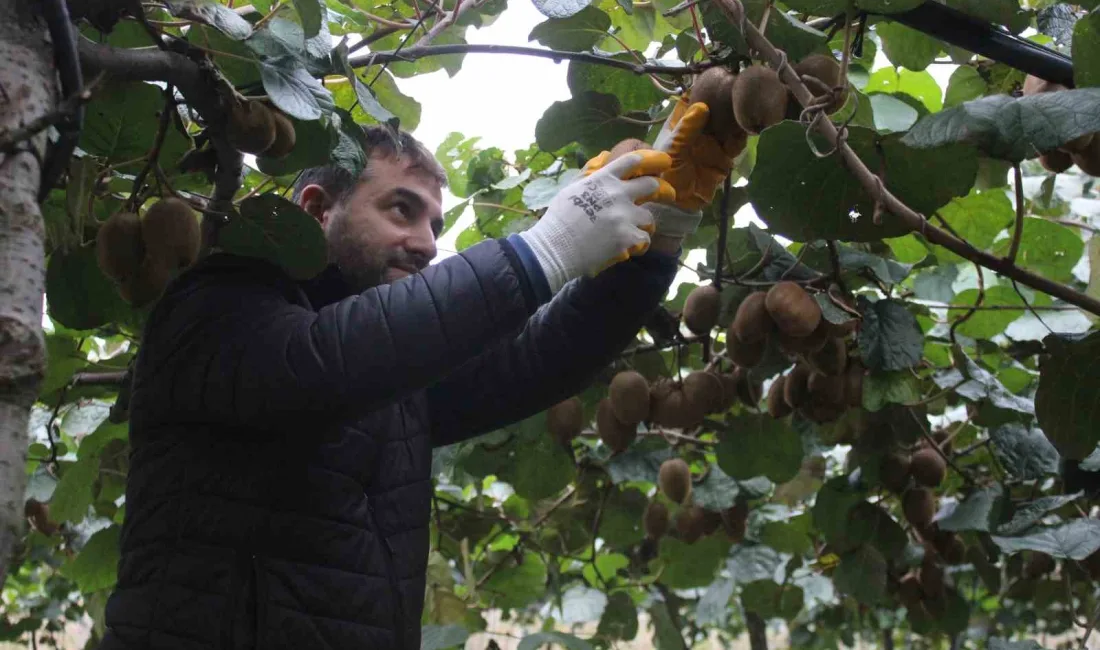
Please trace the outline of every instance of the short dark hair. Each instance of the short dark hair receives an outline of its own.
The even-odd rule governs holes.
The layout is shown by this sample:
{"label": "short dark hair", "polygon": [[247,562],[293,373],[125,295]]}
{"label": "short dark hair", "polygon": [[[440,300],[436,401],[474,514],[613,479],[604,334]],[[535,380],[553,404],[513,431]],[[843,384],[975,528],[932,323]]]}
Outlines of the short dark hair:
{"label": "short dark hair", "polygon": [[297,203],[304,188],[312,184],[322,186],[336,204],[343,202],[352,192],[358,183],[370,178],[370,160],[376,156],[389,157],[402,157],[408,159],[413,166],[427,172],[444,188],[447,184],[447,177],[444,169],[429,149],[404,130],[385,124],[362,126],[365,142],[367,163],[357,179],[347,168],[337,165],[326,165],[306,169],[300,174],[293,187],[292,200]]}

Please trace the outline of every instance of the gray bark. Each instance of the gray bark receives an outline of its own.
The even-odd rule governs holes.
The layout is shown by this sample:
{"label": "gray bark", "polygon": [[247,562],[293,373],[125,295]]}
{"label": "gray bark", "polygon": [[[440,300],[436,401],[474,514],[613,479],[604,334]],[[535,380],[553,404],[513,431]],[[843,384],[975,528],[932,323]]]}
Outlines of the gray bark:
{"label": "gray bark", "polygon": [[[46,369],[46,353],[41,324],[45,284],[44,227],[37,196],[41,172],[39,160],[45,157],[46,135],[44,131],[23,142],[38,155],[26,151],[0,155],[0,586],[4,585],[11,556],[26,527],[23,515],[28,418]],[[0,135],[53,111],[59,101],[51,47],[44,23],[31,12],[33,4],[24,0],[0,0]]]}

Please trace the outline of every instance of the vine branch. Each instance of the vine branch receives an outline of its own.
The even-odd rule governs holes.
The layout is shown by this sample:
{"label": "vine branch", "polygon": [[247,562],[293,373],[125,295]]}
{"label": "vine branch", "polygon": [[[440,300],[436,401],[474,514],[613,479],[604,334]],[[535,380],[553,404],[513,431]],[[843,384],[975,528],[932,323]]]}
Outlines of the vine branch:
{"label": "vine branch", "polygon": [[[931,243],[941,246],[962,257],[1002,275],[1079,307],[1091,313],[1100,315],[1100,300],[1016,266],[1014,263],[978,249],[968,242],[953,236],[929,223],[927,219],[904,203],[885,187],[880,189],[877,177],[841,137],[837,127],[828,118],[814,121],[814,128],[836,147],[845,165],[869,195],[880,199],[885,210],[896,217],[910,231],[919,233]],[[815,99],[787,61],[786,54],[778,50],[745,17],[744,8],[739,0],[712,0],[734,26],[742,31],[749,46],[765,57],[803,107],[810,106]]]}
{"label": "vine branch", "polygon": [[159,117],[158,125],[153,144],[147,156],[146,163],[134,180],[130,200],[131,211],[136,211],[141,202],[141,194],[147,177],[152,168],[156,165],[171,123],[172,112],[176,110],[173,99],[173,86],[169,83],[165,91],[166,100]]}
{"label": "vine branch", "polygon": [[1014,264],[1017,256],[1021,240],[1024,223],[1024,204],[1023,181],[1021,167],[1019,163],[1014,163],[1014,179],[1016,203],[1016,215],[1015,226],[1010,246],[1006,260],[1010,264]]}

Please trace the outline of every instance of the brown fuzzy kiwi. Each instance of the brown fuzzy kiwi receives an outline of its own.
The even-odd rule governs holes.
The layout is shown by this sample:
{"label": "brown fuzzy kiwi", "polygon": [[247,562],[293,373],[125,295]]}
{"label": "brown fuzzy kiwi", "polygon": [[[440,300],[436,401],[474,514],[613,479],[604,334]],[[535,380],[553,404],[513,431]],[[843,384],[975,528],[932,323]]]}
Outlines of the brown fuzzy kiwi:
{"label": "brown fuzzy kiwi", "polygon": [[788,91],[775,70],[758,64],[749,67],[739,73],[733,85],[731,94],[735,119],[744,131],[753,135],[757,135],[767,128],[783,120],[786,112],[789,100]]}
{"label": "brown fuzzy kiwi", "polygon": [[[943,429],[939,429],[932,432],[931,437],[936,446],[940,448],[945,454],[951,454],[953,450],[954,446],[953,442],[950,438],[949,432]],[[927,447],[928,443],[925,439],[921,439],[921,447]]]}
{"label": "brown fuzzy kiwi", "polygon": [[920,527],[926,526],[931,523],[935,515],[935,499],[931,490],[917,487],[907,490],[902,497],[902,510],[907,521],[915,526]]}
{"label": "brown fuzzy kiwi", "polygon": [[718,375],[710,372],[700,370],[691,372],[683,379],[682,390],[689,405],[695,411],[707,414],[721,411],[723,402],[723,385]]}
{"label": "brown fuzzy kiwi", "polygon": [[793,411],[784,398],[784,389],[787,378],[785,375],[781,375],[770,386],[767,398],[767,406],[769,414],[774,418],[781,418],[788,415]]}
{"label": "brown fuzzy kiwi", "polygon": [[807,365],[800,363],[795,365],[784,383],[784,399],[791,408],[797,409],[809,402],[810,396],[808,382],[812,371]]}
{"label": "brown fuzzy kiwi", "polygon": [[272,144],[262,153],[264,157],[276,159],[284,158],[292,152],[296,144],[296,130],[290,119],[278,109],[270,109],[275,129],[275,137]]}
{"label": "brown fuzzy kiwi", "polygon": [[176,269],[160,258],[147,255],[136,273],[120,284],[119,289],[121,297],[135,307],[140,308],[150,304],[158,299],[167,285],[175,275]]}
{"label": "brown fuzzy kiwi", "polygon": [[685,302],[682,317],[684,323],[691,332],[698,335],[705,334],[716,326],[721,308],[721,298],[719,290],[712,285],[704,285],[695,288],[688,296]]}
{"label": "brown fuzzy kiwi", "polygon": [[766,340],[769,335],[777,329],[766,307],[766,292],[758,291],[751,294],[742,301],[737,310],[728,330],[728,339],[735,337],[744,343],[758,343]]}
{"label": "brown fuzzy kiwi", "polygon": [[884,487],[893,492],[899,494],[903,493],[908,486],[911,466],[911,456],[905,452],[892,452],[883,457],[879,466],[879,477]]}
{"label": "brown fuzzy kiwi", "polygon": [[806,337],[813,333],[821,321],[822,316],[821,309],[816,300],[799,285],[790,281],[780,281],[767,292],[765,303],[766,308],[779,329],[787,335],[794,337]]}
{"label": "brown fuzzy kiwi", "polygon": [[733,373],[720,373],[716,375],[719,379],[722,387],[722,397],[719,412],[723,412],[728,410],[738,401],[737,380],[737,376]]}
{"label": "brown fuzzy kiwi", "polygon": [[601,440],[616,454],[626,450],[637,436],[636,424],[630,424],[619,421],[614,414],[609,399],[605,398],[599,402],[596,419],[597,427],[597,432]]}
{"label": "brown fuzzy kiwi", "polygon": [[690,90],[690,103],[705,103],[709,110],[709,117],[703,132],[715,135],[721,140],[737,139],[744,135],[743,130],[735,118],[732,102],[732,92],[737,76],[733,71],[717,66],[708,69],[696,76]]}
{"label": "brown fuzzy kiwi", "polygon": [[[825,83],[830,89],[834,88],[840,83],[841,71],[841,66],[832,56],[821,54],[813,54],[803,59],[793,66],[795,71],[799,76],[806,75],[813,76]],[[836,94],[836,98],[826,107],[825,112],[831,114],[842,108],[847,98],[847,87]],[[820,90],[815,87],[808,87],[813,95],[820,95]]]}
{"label": "brown fuzzy kiwi", "polygon": [[671,382],[665,382],[655,386],[651,391],[651,401],[650,420],[655,424],[668,427],[688,429],[693,428],[702,422],[705,413],[697,410],[696,405],[687,399],[680,385],[676,385]]}
{"label": "brown fuzzy kiwi", "polygon": [[643,141],[635,138],[627,138],[616,144],[610,151],[606,162],[610,162],[618,158],[627,153],[642,149],[650,149],[650,145]]}
{"label": "brown fuzzy kiwi", "polygon": [[919,570],[920,580],[926,604],[927,606],[929,600],[938,600],[944,595],[945,587],[944,578],[945,576],[943,568],[935,562],[935,554],[926,549],[926,551]]}
{"label": "brown fuzzy kiwi", "polygon": [[803,416],[812,421],[819,424],[823,424],[832,422],[838,419],[844,412],[843,408],[833,404],[811,401],[803,406],[799,411]]}
{"label": "brown fuzzy kiwi", "polygon": [[189,266],[197,259],[201,243],[201,229],[195,213],[187,203],[175,197],[159,200],[147,210],[141,220],[141,231],[147,258],[155,258],[174,270]]}
{"label": "brown fuzzy kiwi", "polygon": [[917,483],[923,486],[933,488],[939,486],[946,477],[946,463],[938,452],[930,448],[923,448],[913,454],[910,471]]}
{"label": "brown fuzzy kiwi", "polygon": [[133,212],[119,212],[112,215],[98,228],[96,240],[98,265],[105,275],[117,282],[124,282],[138,271],[145,254],[144,243],[142,239],[140,218]]}
{"label": "brown fuzzy kiwi", "polygon": [[259,155],[272,146],[276,138],[276,127],[272,112],[269,108],[259,101],[247,100],[233,103],[227,126],[227,138],[231,146],[238,151]]}
{"label": "brown fuzzy kiwi", "polygon": [[658,474],[658,485],[662,493],[671,501],[678,504],[684,503],[690,496],[692,489],[692,484],[690,468],[686,461],[681,458],[670,458],[661,464]]}
{"label": "brown fuzzy kiwi", "polygon": [[[820,350],[811,354],[808,360],[817,371],[823,374],[834,378],[840,375],[846,370],[848,361],[847,349],[843,339],[835,338],[829,338]],[[843,385],[841,381],[836,382]]]}
{"label": "brown fuzzy kiwi", "polygon": [[1055,569],[1055,560],[1049,555],[1041,552],[1031,551],[1023,569],[1023,575],[1025,579],[1037,579],[1049,573]]}
{"label": "brown fuzzy kiwi", "polygon": [[743,501],[738,501],[731,507],[721,512],[722,525],[729,539],[734,542],[738,543],[743,540],[747,531],[747,523],[749,512],[748,505]]}
{"label": "brown fuzzy kiwi", "polygon": [[838,381],[833,377],[814,371],[809,378],[807,384],[811,398],[815,403],[841,408],[846,407],[846,399],[844,382]]}
{"label": "brown fuzzy kiwi", "polygon": [[1085,558],[1081,563],[1092,580],[1100,580],[1100,549]]}
{"label": "brown fuzzy kiwi", "polygon": [[1038,159],[1043,168],[1050,172],[1056,173],[1060,173],[1064,172],[1074,165],[1073,157],[1068,153],[1058,150],[1051,150],[1040,155]]}
{"label": "brown fuzzy kiwi", "polygon": [[627,423],[637,423],[646,420],[650,413],[650,395],[649,384],[645,377],[636,371],[632,370],[626,370],[616,374],[610,383],[608,396],[613,413],[620,422]]}
{"label": "brown fuzzy kiwi", "polygon": [[911,572],[904,575],[900,581],[898,593],[900,601],[908,607],[920,603],[923,598],[923,590],[920,579],[919,574],[915,572]]}
{"label": "brown fuzzy kiwi", "polygon": [[50,518],[49,507],[47,503],[41,502],[32,498],[25,501],[24,512],[25,516],[32,529],[48,537],[53,535],[60,530],[59,525]]}
{"label": "brown fuzzy kiwi", "polygon": [[675,518],[676,527],[681,539],[686,543],[693,544],[703,536],[707,525],[707,518],[703,507],[692,504],[680,508]]}
{"label": "brown fuzzy kiwi", "polygon": [[669,526],[669,512],[666,506],[658,501],[651,501],[647,506],[643,518],[643,525],[646,535],[650,538],[656,540],[661,538],[667,533]]}
{"label": "brown fuzzy kiwi", "polygon": [[823,349],[830,338],[826,329],[820,325],[806,337],[796,337],[790,336],[781,331],[777,333],[777,340],[781,349],[790,355],[794,356],[801,355],[811,355]]}
{"label": "brown fuzzy kiwi", "polygon": [[1100,136],[1093,139],[1091,143],[1081,151],[1071,154],[1072,161],[1085,173],[1091,176],[1100,177]]}
{"label": "brown fuzzy kiwi", "polygon": [[734,372],[734,380],[739,398],[744,405],[755,408],[759,403],[763,396],[762,381],[753,378],[748,369],[738,367]]}
{"label": "brown fuzzy kiwi", "polygon": [[939,554],[948,565],[957,565],[963,563],[966,558],[966,544],[957,533],[949,531],[938,531],[933,537],[933,544]]}
{"label": "brown fuzzy kiwi", "polygon": [[726,345],[727,343],[726,354],[733,363],[741,367],[752,368],[757,366],[761,362],[766,351],[766,342],[757,342],[749,343],[744,341],[735,335],[732,336],[727,336]]}
{"label": "brown fuzzy kiwi", "polygon": [[560,402],[549,408],[547,412],[547,429],[553,438],[563,444],[568,444],[580,434],[584,424],[583,405],[580,399],[574,396]]}
{"label": "brown fuzzy kiwi", "polygon": [[863,387],[863,380],[865,369],[859,360],[852,358],[849,362],[844,374],[843,379],[845,386],[845,394],[848,406],[854,407],[858,407],[862,406]]}

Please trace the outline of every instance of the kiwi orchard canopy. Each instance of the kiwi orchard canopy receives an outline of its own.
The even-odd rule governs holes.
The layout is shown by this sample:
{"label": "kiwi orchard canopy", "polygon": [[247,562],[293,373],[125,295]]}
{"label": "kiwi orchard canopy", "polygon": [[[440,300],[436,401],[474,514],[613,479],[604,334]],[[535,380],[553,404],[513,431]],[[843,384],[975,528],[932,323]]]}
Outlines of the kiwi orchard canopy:
{"label": "kiwi orchard canopy", "polygon": [[24,470],[0,472],[0,640],[28,646],[102,637],[106,597],[115,587],[132,452],[128,420],[133,361],[166,284],[214,250],[267,260],[298,281],[314,277],[326,266],[325,240],[316,221],[286,196],[303,169],[330,164],[357,175],[367,157],[361,124],[390,124],[416,134],[424,108],[402,81],[429,73],[462,97],[467,57],[543,56],[564,66],[570,95],[544,107],[527,147],[512,152],[485,145],[479,133],[450,133],[435,152],[459,203],[443,217],[460,250],[523,230],[543,217],[552,198],[594,159],[678,143],[675,125],[704,118],[704,134],[663,178],[708,202],[682,211],[686,278],[584,390],[547,399],[546,410],[470,441],[435,449],[422,648],[485,647],[500,634],[519,635],[519,647],[611,648],[626,640],[682,650],[712,638],[766,648],[774,625],[790,648],[893,647],[1024,649],[1088,644],[1100,599],[1100,525],[1091,508],[1100,488],[1095,406],[1100,400],[1100,275],[1094,204],[1100,158],[1100,11],[1095,3],[832,0],[708,0],[694,3],[544,2],[525,46],[483,43],[475,36],[514,5],[485,0],[432,4],[403,0],[128,3],[43,0],[0,3],[0,84],[10,101],[0,113],[0,466]]}

